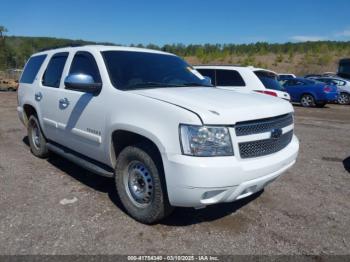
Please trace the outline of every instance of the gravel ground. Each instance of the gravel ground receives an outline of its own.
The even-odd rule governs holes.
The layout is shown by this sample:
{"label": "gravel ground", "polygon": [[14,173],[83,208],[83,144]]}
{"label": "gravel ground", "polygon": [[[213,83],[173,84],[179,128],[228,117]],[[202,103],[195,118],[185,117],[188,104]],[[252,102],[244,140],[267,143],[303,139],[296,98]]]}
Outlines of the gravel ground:
{"label": "gravel ground", "polygon": [[158,225],[148,226],[136,222],[125,214],[120,206],[115,193],[112,180],[94,175],[59,157],[53,157],[48,160],[37,159],[31,154],[27,145],[26,130],[20,123],[16,114],[16,93],[0,93],[0,254],[180,254],[350,254],[350,106],[330,105],[322,109],[306,109],[296,106],[296,132],[301,144],[300,155],[295,166],[266,188],[264,192],[235,203],[212,206],[201,210],[178,208],[173,215]]}

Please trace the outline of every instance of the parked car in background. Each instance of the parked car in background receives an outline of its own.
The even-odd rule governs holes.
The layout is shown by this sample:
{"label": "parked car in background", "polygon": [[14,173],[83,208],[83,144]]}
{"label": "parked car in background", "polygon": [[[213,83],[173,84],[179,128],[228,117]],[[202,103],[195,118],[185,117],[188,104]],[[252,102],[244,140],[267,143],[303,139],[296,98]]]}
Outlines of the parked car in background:
{"label": "parked car in background", "polygon": [[254,91],[260,93],[277,97],[290,101],[290,96],[279,83],[277,80],[277,75],[275,72],[263,69],[251,67],[233,66],[224,66],[220,65],[216,66],[210,65],[207,66],[195,66],[195,69],[199,71],[202,75],[211,78],[212,84],[218,88],[224,89],[233,90],[244,92],[250,92]]}
{"label": "parked car in background", "polygon": [[334,77],[323,77],[319,78],[315,78],[315,80],[322,82],[328,85],[334,85],[338,87],[339,95],[338,99],[338,103],[343,105],[346,104],[350,104],[350,81],[345,79]]}
{"label": "parked car in background", "polygon": [[344,58],[339,61],[339,65],[337,74],[338,76],[343,78],[348,79],[350,80],[350,58]]}
{"label": "parked car in background", "polygon": [[278,80],[284,80],[296,78],[297,77],[293,74],[281,73],[283,74],[278,74]]}
{"label": "parked car in background", "polygon": [[296,102],[300,103],[304,107],[323,107],[329,102],[336,102],[338,98],[338,90],[336,86],[332,85],[328,85],[324,83],[312,79],[300,78],[291,79],[287,80],[283,83],[285,90],[290,94],[292,102]]}

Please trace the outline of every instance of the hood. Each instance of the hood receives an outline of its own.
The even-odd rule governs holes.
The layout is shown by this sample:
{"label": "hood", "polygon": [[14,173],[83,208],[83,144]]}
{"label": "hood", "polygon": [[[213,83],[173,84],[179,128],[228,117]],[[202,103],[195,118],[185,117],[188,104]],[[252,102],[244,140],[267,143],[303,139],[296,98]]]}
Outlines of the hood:
{"label": "hood", "polygon": [[134,90],[129,92],[176,105],[194,112],[199,115],[202,120],[203,124],[232,125],[237,122],[265,118],[271,117],[293,112],[293,108],[290,103],[278,98],[263,94],[253,93],[244,93],[236,91],[226,90],[209,87],[179,87],[177,88],[161,88]]}

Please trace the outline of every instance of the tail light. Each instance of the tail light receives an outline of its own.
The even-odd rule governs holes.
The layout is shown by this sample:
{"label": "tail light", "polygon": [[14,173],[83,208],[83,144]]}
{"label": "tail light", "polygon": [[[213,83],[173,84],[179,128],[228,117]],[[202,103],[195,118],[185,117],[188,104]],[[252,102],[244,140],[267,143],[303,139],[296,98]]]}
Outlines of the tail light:
{"label": "tail light", "polygon": [[327,93],[332,92],[332,87],[328,86],[325,86],[323,90],[325,90],[323,91]]}
{"label": "tail light", "polygon": [[265,94],[277,97],[277,93],[273,92],[274,91],[260,90],[256,90],[256,92]]}

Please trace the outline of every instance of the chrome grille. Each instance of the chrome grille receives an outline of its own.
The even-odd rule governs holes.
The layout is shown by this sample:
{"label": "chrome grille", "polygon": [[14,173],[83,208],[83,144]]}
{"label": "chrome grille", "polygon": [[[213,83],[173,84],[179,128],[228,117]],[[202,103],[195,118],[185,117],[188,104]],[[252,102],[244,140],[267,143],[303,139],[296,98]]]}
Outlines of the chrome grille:
{"label": "chrome grille", "polygon": [[236,135],[239,136],[243,136],[268,132],[274,129],[278,128],[282,128],[291,125],[293,122],[293,118],[292,114],[287,114],[285,115],[278,116],[276,117],[263,119],[250,121],[240,122],[238,122],[235,126]]}
{"label": "chrome grille", "polygon": [[239,147],[240,153],[241,158],[249,158],[263,156],[271,154],[279,151],[286,147],[291,141],[293,136],[293,130],[287,132],[277,139],[270,138],[268,139],[260,140],[256,141],[246,142],[239,143]]}

